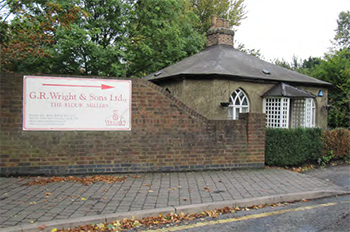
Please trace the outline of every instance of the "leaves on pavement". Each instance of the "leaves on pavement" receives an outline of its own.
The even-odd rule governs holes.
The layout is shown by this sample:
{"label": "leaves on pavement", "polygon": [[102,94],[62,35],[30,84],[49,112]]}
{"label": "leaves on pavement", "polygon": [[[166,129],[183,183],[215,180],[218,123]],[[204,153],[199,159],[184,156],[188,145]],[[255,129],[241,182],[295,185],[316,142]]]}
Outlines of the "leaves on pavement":
{"label": "leaves on pavement", "polygon": [[130,219],[125,218],[121,220],[113,221],[115,222],[93,224],[85,225],[81,225],[74,228],[64,229],[58,229],[54,232],[75,232],[88,231],[92,232],[103,231],[123,231],[138,228],[140,227],[157,229],[164,226],[170,226],[177,225],[181,222],[187,224],[187,222],[192,221],[196,219],[205,220],[204,218],[209,217],[217,218],[220,215],[224,214],[233,213],[237,211],[247,211],[255,209],[255,210],[271,206],[269,207],[283,206],[289,203],[278,203],[276,204],[262,204],[257,206],[247,207],[236,207],[232,208],[228,206],[220,209],[206,210],[201,213],[197,213],[188,214],[182,213],[178,214],[176,213],[172,213],[164,215],[160,214],[158,216],[146,217],[141,219],[137,219],[133,217]]}
{"label": "leaves on pavement", "polygon": [[[38,177],[34,180],[27,183],[26,185],[30,186],[35,185],[40,185],[42,186],[50,183],[59,182],[74,182],[79,183],[83,185],[89,185],[93,183],[100,182],[104,182],[109,184],[117,182],[125,182],[128,176],[118,176],[98,175],[93,175],[95,176],[81,177],[72,176],[62,177]],[[49,193],[44,193],[47,195],[52,195]]]}

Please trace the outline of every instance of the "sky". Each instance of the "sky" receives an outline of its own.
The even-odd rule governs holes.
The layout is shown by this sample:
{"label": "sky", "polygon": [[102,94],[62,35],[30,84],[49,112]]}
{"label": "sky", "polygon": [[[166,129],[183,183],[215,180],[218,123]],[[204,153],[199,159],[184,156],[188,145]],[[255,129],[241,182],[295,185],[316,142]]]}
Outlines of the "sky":
{"label": "sky", "polygon": [[300,59],[306,59],[311,56],[314,57],[322,57],[328,50],[332,46],[331,41],[334,37],[337,26],[337,19],[341,11],[350,11],[350,0],[245,0],[247,14],[247,18],[242,21],[240,26],[235,28],[236,32],[235,37],[235,43],[241,43],[250,49],[259,49],[265,60],[271,61],[277,58],[291,62],[294,55]]}

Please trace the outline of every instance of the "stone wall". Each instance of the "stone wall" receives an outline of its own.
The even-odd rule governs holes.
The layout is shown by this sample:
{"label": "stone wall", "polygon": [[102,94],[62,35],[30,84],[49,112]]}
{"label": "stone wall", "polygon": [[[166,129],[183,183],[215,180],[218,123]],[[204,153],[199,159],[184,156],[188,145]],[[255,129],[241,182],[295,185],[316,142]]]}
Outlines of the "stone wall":
{"label": "stone wall", "polygon": [[1,175],[10,175],[43,174],[47,175],[128,172],[177,171],[246,168],[264,167],[265,119],[264,114],[242,114],[240,120],[209,120],[185,105],[162,88],[142,79],[132,79],[132,131],[22,131],[22,102],[23,76],[16,74],[1,74],[1,106],[1,144],[0,167]]}

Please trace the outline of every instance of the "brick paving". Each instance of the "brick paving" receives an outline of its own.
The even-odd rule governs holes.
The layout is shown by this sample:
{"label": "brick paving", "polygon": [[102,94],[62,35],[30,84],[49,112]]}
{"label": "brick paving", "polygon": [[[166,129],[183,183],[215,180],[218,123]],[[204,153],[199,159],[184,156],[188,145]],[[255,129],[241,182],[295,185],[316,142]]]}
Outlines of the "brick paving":
{"label": "brick paving", "polygon": [[244,199],[265,196],[312,191],[337,190],[341,191],[346,189],[331,183],[309,176],[279,169],[261,169],[255,170],[221,171],[165,173],[158,173],[138,174],[137,178],[130,175],[125,182],[111,184],[100,182],[85,186],[78,183],[65,182],[48,184],[43,186],[36,185],[30,186],[25,185],[31,179],[7,178],[0,178],[0,228],[3,228],[37,222],[45,222],[53,220],[68,219],[94,215],[108,214],[166,207]]}

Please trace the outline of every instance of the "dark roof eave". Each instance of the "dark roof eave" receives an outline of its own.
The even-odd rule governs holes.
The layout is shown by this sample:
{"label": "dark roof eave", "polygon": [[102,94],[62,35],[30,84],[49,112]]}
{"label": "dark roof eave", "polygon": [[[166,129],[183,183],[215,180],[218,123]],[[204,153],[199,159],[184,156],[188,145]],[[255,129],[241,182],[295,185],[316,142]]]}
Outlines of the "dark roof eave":
{"label": "dark roof eave", "polygon": [[166,76],[158,79],[150,79],[148,80],[154,83],[160,83],[162,82],[180,78],[184,79],[188,78],[199,79],[203,78],[203,76],[206,76],[214,79],[218,79],[222,78],[250,82],[257,82],[272,83],[272,84],[284,82],[285,83],[302,85],[303,86],[317,86],[321,87],[332,88],[333,86],[332,84],[328,83],[303,82],[294,81],[282,80],[272,80],[268,77],[264,78],[248,77],[231,75],[219,74],[208,73],[206,74],[190,74],[183,73],[179,74],[170,76]]}

